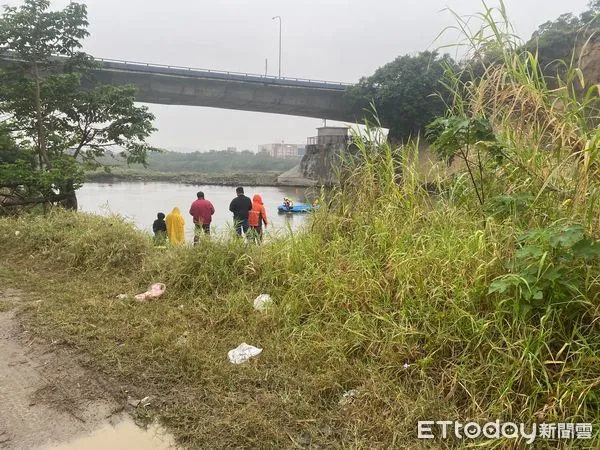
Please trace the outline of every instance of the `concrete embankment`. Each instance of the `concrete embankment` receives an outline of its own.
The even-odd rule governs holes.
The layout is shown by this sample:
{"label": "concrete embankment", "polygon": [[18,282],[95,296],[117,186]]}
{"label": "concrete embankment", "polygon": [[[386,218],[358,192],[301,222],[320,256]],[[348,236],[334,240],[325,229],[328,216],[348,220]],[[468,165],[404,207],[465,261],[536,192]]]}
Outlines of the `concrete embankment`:
{"label": "concrete embankment", "polygon": [[287,186],[310,187],[315,185],[317,182],[314,180],[304,177],[301,170],[301,166],[299,165],[287,171],[277,177],[277,185]]}
{"label": "concrete embankment", "polygon": [[166,182],[196,185],[231,185],[254,186],[278,186],[277,179],[278,172],[226,174],[221,175],[217,174],[196,174],[153,172],[113,172],[109,173],[103,172],[88,172],[86,175],[87,181],[100,182],[129,182],[133,181],[148,182]]}

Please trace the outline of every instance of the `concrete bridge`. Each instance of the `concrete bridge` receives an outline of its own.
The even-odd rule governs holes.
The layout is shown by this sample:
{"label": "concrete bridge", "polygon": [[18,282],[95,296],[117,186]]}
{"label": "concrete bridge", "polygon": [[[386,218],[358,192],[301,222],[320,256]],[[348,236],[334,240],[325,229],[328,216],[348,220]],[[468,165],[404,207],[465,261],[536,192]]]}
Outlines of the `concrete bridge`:
{"label": "concrete bridge", "polygon": [[98,83],[118,85],[133,84],[137,89],[137,100],[141,102],[164,104],[211,107],[321,118],[350,122],[354,122],[358,116],[344,96],[348,84],[292,78],[286,78],[168,66],[153,65],[121,61],[99,60],[102,66],[91,74],[91,80]]}
{"label": "concrete bridge", "polygon": [[[98,84],[125,85],[131,84],[137,88],[136,100],[140,102],[173,105],[199,106],[282,114],[352,122],[361,119],[361,111],[356,111],[343,94],[350,84],[292,78],[280,78],[271,76],[160,65],[103,59],[97,59],[99,66],[81,79],[85,89]],[[0,56],[0,67],[4,67],[16,61],[7,54]]]}

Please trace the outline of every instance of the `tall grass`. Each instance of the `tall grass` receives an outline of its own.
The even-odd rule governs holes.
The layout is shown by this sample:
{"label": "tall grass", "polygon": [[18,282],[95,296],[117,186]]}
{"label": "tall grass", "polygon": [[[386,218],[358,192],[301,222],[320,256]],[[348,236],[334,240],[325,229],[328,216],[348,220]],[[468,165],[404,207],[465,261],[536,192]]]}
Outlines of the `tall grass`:
{"label": "tall grass", "polygon": [[[495,278],[505,275],[519,245],[518,237],[529,227],[518,218],[482,221],[479,212],[449,196],[430,197],[414,179],[419,175],[404,165],[402,183],[397,182],[396,151],[381,143],[377,152],[364,152],[365,161],[314,217],[311,232],[280,239],[256,248],[228,239],[203,240],[197,248],[171,248],[157,252],[147,247],[148,240],[129,229],[127,224],[107,225],[112,221],[64,213],[28,221],[0,220],[1,249],[18,268],[30,269],[35,260],[21,256],[42,248],[35,261],[37,277],[54,264],[81,271],[75,281],[61,283],[60,288],[45,287],[47,300],[35,306],[37,328],[90,352],[102,369],[165,402],[156,412],[182,440],[193,447],[209,442],[214,449],[233,445],[286,447],[307,440],[316,445],[364,448],[399,446],[427,447],[415,438],[416,420],[431,419],[589,422],[598,423],[599,289],[599,260],[570,264],[570,276],[584,278],[579,293],[554,306],[550,302],[535,314],[524,314],[512,304],[523,300],[513,293],[487,295]],[[115,294],[124,290],[133,293],[156,279],[168,284],[164,299],[145,305],[113,300]],[[247,368],[235,369],[226,361],[225,352],[243,340],[266,349],[259,359]],[[105,260],[122,250],[124,242],[113,238],[113,232],[136,243],[127,263],[112,268],[122,276],[111,278]],[[264,315],[252,311],[251,300],[263,291],[272,294],[276,305]],[[86,233],[93,233],[99,256],[85,250]],[[86,277],[99,267],[107,269],[102,285]],[[355,389],[359,394],[351,404],[339,405],[343,393]],[[487,448],[510,446],[511,442],[483,441]],[[437,441],[435,446],[460,444]],[[73,230],[64,229],[75,221]]]}
{"label": "tall grass", "polygon": [[[464,35],[463,43],[474,60],[464,66],[464,71],[459,73],[448,72],[446,86],[454,96],[447,113],[461,116],[482,117],[489,121],[501,145],[504,164],[488,178],[488,189],[497,193],[530,191],[538,201],[549,191],[559,193],[555,198],[568,216],[576,215],[584,220],[591,230],[600,224],[600,216],[597,212],[600,200],[598,188],[600,177],[600,115],[599,86],[587,84],[581,70],[574,65],[575,59],[561,62],[563,70],[550,79],[538,62],[538,54],[523,50],[523,43],[514,35],[503,4],[500,8],[486,7],[484,12],[475,17],[481,25],[479,29],[472,30],[473,17],[463,18],[456,15],[457,27]],[[498,186],[494,186],[493,180],[499,180]]]}
{"label": "tall grass", "polygon": [[[121,221],[62,212],[46,217],[0,220],[0,248],[7,264],[26,272],[30,288],[46,292],[45,301],[30,305],[37,331],[72,344],[94,357],[94,364],[140,395],[156,394],[159,406],[154,411],[183,442],[195,448],[264,447],[436,448],[472,445],[485,448],[511,448],[523,445],[522,440],[421,441],[416,438],[417,420],[544,422],[588,422],[596,425],[592,441],[538,441],[540,448],[600,447],[600,329],[600,261],[598,257],[598,130],[590,125],[591,97],[582,98],[569,88],[549,89],[535,67],[535,55],[523,54],[489,23],[488,40],[472,39],[480,45],[500,47],[506,54],[474,81],[465,84],[456,73],[447,82],[455,91],[455,103],[449,113],[488,118],[507,157],[501,165],[485,164],[482,178],[489,202],[481,208],[468,178],[461,174],[450,180],[438,180],[439,195],[426,193],[417,166],[418,142],[398,149],[375,139],[358,139],[358,152],[341,185],[326,198],[307,231],[256,246],[244,246],[238,239],[203,239],[196,248],[153,249],[146,238]],[[135,292],[154,280],[167,283],[166,295],[154,303],[140,304],[114,299],[117,292]],[[244,367],[231,366],[224,355],[242,341],[265,348],[257,360]],[[260,293],[271,293],[275,304],[263,314],[252,310],[252,299]],[[351,389],[357,393],[352,401],[341,401]],[[90,275],[102,271],[102,282]],[[0,273],[7,283],[17,280]]]}
{"label": "tall grass", "polygon": [[104,273],[122,273],[141,268],[143,263],[152,247],[150,241],[137,231],[134,226],[121,217],[116,215],[103,219],[90,214],[56,210],[45,216],[27,215],[7,221],[3,230],[2,240],[8,245],[20,249],[22,257],[38,260],[49,258],[55,261],[61,266],[83,271],[88,270],[96,271],[100,277]]}

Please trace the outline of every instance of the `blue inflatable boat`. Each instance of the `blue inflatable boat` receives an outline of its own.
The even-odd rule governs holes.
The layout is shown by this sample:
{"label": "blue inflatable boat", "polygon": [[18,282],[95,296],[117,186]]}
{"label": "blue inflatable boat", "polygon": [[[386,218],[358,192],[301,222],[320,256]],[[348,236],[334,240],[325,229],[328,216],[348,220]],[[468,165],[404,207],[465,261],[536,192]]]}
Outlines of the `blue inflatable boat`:
{"label": "blue inflatable boat", "polygon": [[283,213],[305,213],[314,211],[316,208],[310,205],[304,204],[296,204],[289,208],[282,204],[278,206],[278,212]]}

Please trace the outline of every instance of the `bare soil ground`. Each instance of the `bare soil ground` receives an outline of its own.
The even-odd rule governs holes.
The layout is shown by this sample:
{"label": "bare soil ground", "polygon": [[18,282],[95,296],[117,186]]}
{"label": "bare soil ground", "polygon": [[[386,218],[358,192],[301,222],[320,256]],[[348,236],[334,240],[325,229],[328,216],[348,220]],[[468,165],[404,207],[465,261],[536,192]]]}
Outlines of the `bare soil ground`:
{"label": "bare soil ground", "polygon": [[90,433],[101,425],[120,421],[123,409],[105,384],[96,376],[78,365],[72,352],[52,342],[43,342],[33,337],[21,323],[15,311],[22,298],[21,292],[4,288],[0,293],[0,449],[21,449],[44,448]]}

